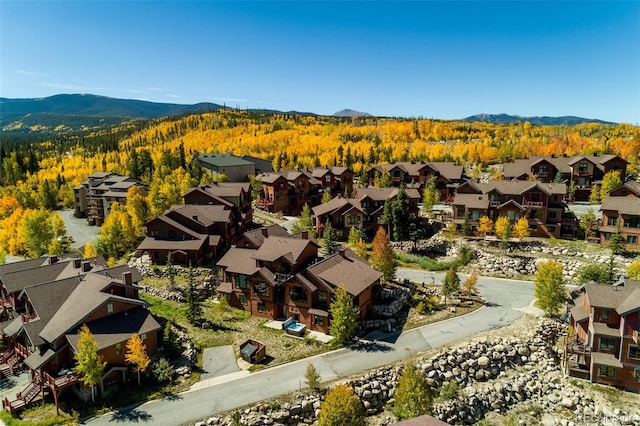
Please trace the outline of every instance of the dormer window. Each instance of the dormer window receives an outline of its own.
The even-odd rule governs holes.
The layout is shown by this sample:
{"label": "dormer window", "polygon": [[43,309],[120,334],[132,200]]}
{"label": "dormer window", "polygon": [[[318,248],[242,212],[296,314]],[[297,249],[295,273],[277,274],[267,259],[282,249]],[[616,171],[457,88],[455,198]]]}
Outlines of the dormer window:
{"label": "dormer window", "polygon": [[609,319],[610,310],[608,309],[601,309],[600,312],[600,320],[603,321],[608,321]]}
{"label": "dormer window", "polygon": [[114,312],[114,307],[113,303],[108,303],[107,306],[107,313],[111,314],[112,313]]}

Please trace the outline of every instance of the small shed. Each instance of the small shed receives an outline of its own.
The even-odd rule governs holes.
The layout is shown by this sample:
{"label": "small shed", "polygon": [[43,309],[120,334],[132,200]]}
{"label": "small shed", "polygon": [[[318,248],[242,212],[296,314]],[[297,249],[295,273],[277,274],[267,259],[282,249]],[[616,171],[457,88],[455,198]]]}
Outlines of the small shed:
{"label": "small shed", "polygon": [[240,345],[240,351],[242,359],[250,363],[254,364],[260,362],[266,355],[266,346],[260,342],[252,339],[249,339]]}

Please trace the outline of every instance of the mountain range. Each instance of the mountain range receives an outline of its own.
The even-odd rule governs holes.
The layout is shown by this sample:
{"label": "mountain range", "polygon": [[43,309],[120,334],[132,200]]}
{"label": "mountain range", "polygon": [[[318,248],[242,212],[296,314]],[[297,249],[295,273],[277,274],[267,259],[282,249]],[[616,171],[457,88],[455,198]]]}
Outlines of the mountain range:
{"label": "mountain range", "polygon": [[[120,99],[88,94],[61,94],[43,98],[24,98],[20,99],[0,98],[0,128],[3,133],[41,133],[74,131],[114,125],[133,119],[151,119],[169,116],[179,116],[191,113],[215,111],[225,107],[218,104],[204,102],[190,105],[169,103],[161,103],[128,99]],[[478,114],[463,119],[463,121],[474,121],[509,124],[527,121],[537,125],[571,125],[588,122],[607,124],[616,124],[598,120],[570,116],[562,117],[525,117],[503,114]],[[344,109],[333,114],[338,117],[371,117],[369,113],[348,109]],[[286,112],[259,109],[251,112],[313,115],[317,114],[292,111]]]}
{"label": "mountain range", "polygon": [[476,122],[487,122],[497,124],[508,124],[528,122],[534,125],[573,125],[585,123],[612,124],[617,124],[612,122],[608,122],[596,119],[590,119],[573,116],[567,116],[555,117],[543,116],[523,117],[518,115],[498,114],[485,114],[483,113],[464,118],[463,121]]}

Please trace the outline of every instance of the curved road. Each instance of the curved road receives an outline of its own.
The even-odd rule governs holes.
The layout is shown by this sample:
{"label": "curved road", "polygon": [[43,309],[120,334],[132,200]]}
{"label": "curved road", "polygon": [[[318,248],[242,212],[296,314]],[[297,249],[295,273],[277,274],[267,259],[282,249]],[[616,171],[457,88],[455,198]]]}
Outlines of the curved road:
{"label": "curved road", "polygon": [[[531,282],[492,278],[479,277],[477,288],[488,302],[487,306],[464,316],[410,330],[382,341],[361,344],[356,348],[345,348],[287,364],[251,373],[240,372],[196,384],[188,391],[162,399],[124,408],[116,412],[86,420],[87,425],[112,425],[116,423],[130,422],[160,425],[178,425],[194,421],[236,408],[298,390],[305,384],[304,375],[309,361],[315,366],[324,381],[330,381],[404,359],[412,355],[455,342],[481,332],[505,326],[522,316],[521,308],[526,308],[533,300],[533,286]],[[398,278],[427,283],[440,282],[444,274],[405,269],[399,269],[396,275]]]}

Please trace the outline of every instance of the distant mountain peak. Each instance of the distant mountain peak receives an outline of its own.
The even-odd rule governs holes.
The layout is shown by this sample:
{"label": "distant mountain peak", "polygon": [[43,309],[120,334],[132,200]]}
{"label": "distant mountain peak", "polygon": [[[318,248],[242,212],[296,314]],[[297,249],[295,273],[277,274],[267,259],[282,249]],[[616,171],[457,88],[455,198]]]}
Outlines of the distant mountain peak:
{"label": "distant mountain peak", "polygon": [[612,124],[617,124],[611,122],[595,119],[591,119],[573,116],[565,116],[557,117],[541,116],[525,117],[518,115],[511,115],[503,113],[495,114],[480,113],[463,119],[461,120],[472,122],[485,122],[497,124],[508,124],[528,122],[534,125],[573,125],[585,123]]}
{"label": "distant mountain peak", "polygon": [[339,117],[371,117],[372,115],[366,112],[362,112],[350,109],[344,109],[342,110],[334,113],[333,115]]}

